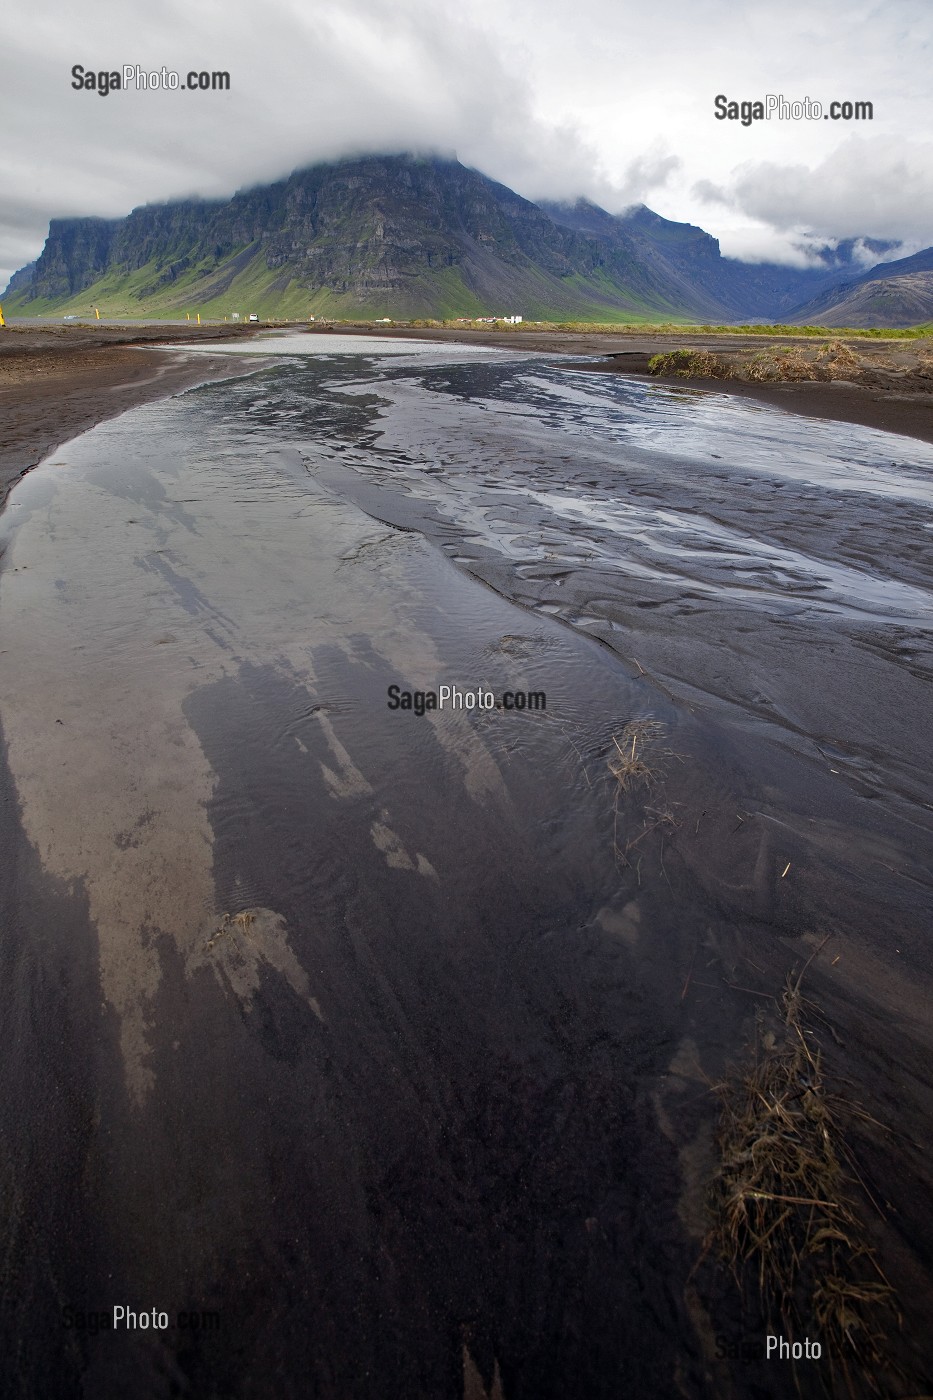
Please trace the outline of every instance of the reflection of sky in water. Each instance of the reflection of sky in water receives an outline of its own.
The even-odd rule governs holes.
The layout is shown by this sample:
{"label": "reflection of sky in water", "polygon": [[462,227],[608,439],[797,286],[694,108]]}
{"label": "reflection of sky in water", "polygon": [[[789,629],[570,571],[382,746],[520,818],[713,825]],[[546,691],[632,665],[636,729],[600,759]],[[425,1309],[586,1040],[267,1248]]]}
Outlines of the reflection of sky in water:
{"label": "reflection of sky in water", "polygon": [[[933,621],[929,563],[921,554],[932,522],[922,519],[933,500],[933,447],[866,428],[804,418],[729,397],[564,369],[538,360],[449,363],[436,352],[419,367],[397,361],[376,366],[368,356],[343,360],[336,378],[322,364],[319,388],[352,403],[370,395],[376,416],[369,442],[337,446],[335,457],[368,479],[390,480],[412,497],[436,504],[465,538],[481,543],[518,564],[563,561],[576,570],[611,568],[630,580],[641,579],[760,610],[892,620],[928,627]],[[901,512],[909,505],[913,540],[905,541]]]}
{"label": "reflection of sky in water", "polygon": [[[818,606],[853,617],[865,610],[871,616],[882,610],[933,627],[933,593],[789,549],[777,547],[723,527],[707,519],[664,510],[653,510],[621,504],[611,508],[589,500],[552,493],[527,493],[555,515],[637,543],[649,555],[657,556],[651,567],[615,551],[601,550],[603,557],[614,557],[619,568],[662,582],[681,583],[685,580],[711,594],[727,591],[730,599],[759,604],[762,594],[796,596]],[[816,600],[813,592],[825,594]]]}
{"label": "reflection of sky in water", "polygon": [[[761,611],[933,624],[933,593],[923,555],[933,523],[923,508],[933,504],[933,446],[865,428],[794,416],[741,399],[576,370],[508,350],[351,336],[289,335],[212,348],[211,353],[287,355],[256,375],[207,388],[186,401],[192,425],[205,411],[212,425],[197,447],[202,482],[220,468],[224,452],[294,443],[311,470],[330,459],[374,482],[387,482],[442,512],[462,539],[480,543],[518,565],[529,564],[616,573],[621,589],[638,588],[638,580]],[[266,486],[281,494],[284,480],[246,473],[237,478],[240,503],[261,500]],[[302,494],[306,468],[296,453],[297,479],[286,489]],[[898,513],[909,505],[913,540],[906,540]]]}
{"label": "reflection of sky in water", "polygon": [[[796,416],[719,393],[680,391],[636,381],[553,371],[550,378],[524,373],[520,384],[527,390],[529,406],[544,414],[549,425],[562,432],[649,448],[654,452],[694,457],[708,463],[720,459],[725,467],[765,473],[833,489],[900,497],[933,505],[933,445],[856,425]],[[488,404],[501,412],[501,403]]]}
{"label": "reflection of sky in water", "polygon": [[299,355],[320,358],[341,357],[349,355],[410,360],[417,363],[428,360],[446,364],[518,356],[529,359],[528,352],[465,344],[444,345],[435,342],[386,337],[312,333],[308,334],[280,333],[237,342],[206,343],[196,347],[181,345],[173,347],[186,353],[248,355]]}
{"label": "reflection of sky in water", "polygon": [[[471,404],[502,415],[536,420],[562,433],[678,457],[690,457],[709,464],[720,460],[723,471],[739,469],[808,483],[831,489],[863,492],[933,504],[933,446],[917,440],[842,422],[800,417],[723,393],[671,388],[620,375],[592,374],[544,364],[545,357],[513,349],[365,336],[281,334],[241,342],[206,346],[193,353],[308,356],[345,365],[348,356],[390,360],[393,375],[409,368],[480,365],[485,361],[509,374],[494,397],[470,397]],[[455,398],[465,388],[452,380],[424,385],[412,379],[421,392],[442,391]],[[542,368],[539,372],[514,373],[515,361]]]}

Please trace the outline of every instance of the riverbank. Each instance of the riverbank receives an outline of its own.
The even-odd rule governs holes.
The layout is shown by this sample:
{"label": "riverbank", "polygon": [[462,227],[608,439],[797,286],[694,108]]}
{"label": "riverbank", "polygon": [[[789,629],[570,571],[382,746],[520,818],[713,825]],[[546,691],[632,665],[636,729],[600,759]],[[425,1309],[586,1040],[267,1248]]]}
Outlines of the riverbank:
{"label": "riverbank", "polygon": [[[158,350],[159,345],[186,343],[193,345],[249,337],[256,332],[248,327],[199,328],[154,326],[52,327],[7,327],[0,335],[0,508],[15,482],[63,442],[139,404],[179,392],[194,385],[232,372],[229,359],[215,361],[200,354],[195,360],[173,350]],[[139,354],[140,347],[149,347],[149,354]]]}

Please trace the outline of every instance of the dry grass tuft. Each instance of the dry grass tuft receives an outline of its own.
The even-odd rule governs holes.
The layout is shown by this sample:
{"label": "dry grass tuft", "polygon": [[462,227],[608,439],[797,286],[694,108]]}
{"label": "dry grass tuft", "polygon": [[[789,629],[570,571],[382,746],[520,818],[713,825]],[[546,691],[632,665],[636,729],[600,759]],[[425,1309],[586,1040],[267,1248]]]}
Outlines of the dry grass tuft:
{"label": "dry grass tuft", "polygon": [[820,376],[813,363],[808,357],[809,348],[791,347],[786,349],[766,351],[755,354],[751,360],[736,368],[736,377],[752,382],[798,382],[812,380]]}
{"label": "dry grass tuft", "polygon": [[844,377],[850,377],[853,371],[858,372],[862,367],[862,363],[858,357],[846,343],[837,339],[829,342],[818,354],[818,360],[825,365],[833,378]]}
{"label": "dry grass tuft", "polygon": [[613,736],[612,742],[615,751],[608,760],[609,770],[618,782],[621,790],[625,791],[638,784],[649,784],[657,774],[658,743],[664,732],[663,725],[650,718],[628,722],[619,736]]}
{"label": "dry grass tuft", "polygon": [[792,1339],[817,1334],[848,1394],[884,1393],[878,1374],[896,1374],[884,1337],[900,1320],[894,1295],[870,1247],[853,1198],[855,1167],[840,1128],[840,1116],[848,1106],[825,1089],[819,1054],[803,1024],[802,974],[789,978],[782,998],[783,1024],[778,1035],[759,1026],[754,1062],[715,1088],[722,1106],[718,1140],[721,1163],[713,1192],[714,1225],[707,1243],[730,1264],[739,1287],[754,1283],[769,1327]]}
{"label": "dry grass tuft", "polygon": [[659,353],[649,359],[649,372],[653,375],[662,375],[683,378],[693,378],[697,377],[727,379],[736,377],[733,365],[722,357],[706,350],[682,348],[673,351]]}
{"label": "dry grass tuft", "polygon": [[807,381],[828,382],[837,379],[858,379],[865,366],[848,344],[837,338],[820,345],[809,344],[768,347],[749,356],[741,352],[722,355],[706,350],[684,348],[656,355],[649,362],[649,373],[682,378],[705,378],[760,383],[797,382]]}
{"label": "dry grass tuft", "polygon": [[232,916],[227,912],[223,915],[219,926],[205,945],[208,950],[212,949],[217,941],[223,936],[238,932],[248,936],[250,927],[256,922],[255,914],[247,910]]}
{"label": "dry grass tuft", "polygon": [[649,833],[660,829],[662,833],[661,862],[663,870],[663,832],[676,830],[678,823],[670,807],[645,808],[642,828],[637,836],[630,837],[622,848],[619,843],[620,801],[639,786],[648,789],[661,777],[665,761],[673,756],[673,751],[663,745],[665,732],[664,725],[650,717],[627,722],[621,733],[612,737],[613,750],[607,761],[609,772],[616,781],[614,804],[614,823],[613,840],[616,857],[622,866],[631,866],[635,849]]}

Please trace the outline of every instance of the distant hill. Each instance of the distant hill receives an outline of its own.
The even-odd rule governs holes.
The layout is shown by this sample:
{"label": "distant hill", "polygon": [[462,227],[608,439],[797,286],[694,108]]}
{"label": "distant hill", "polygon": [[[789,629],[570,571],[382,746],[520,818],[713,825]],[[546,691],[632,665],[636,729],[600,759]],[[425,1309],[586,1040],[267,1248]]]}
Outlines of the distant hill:
{"label": "distant hill", "polygon": [[[806,298],[812,298],[851,276],[855,267],[856,239],[822,249],[820,265],[806,268],[769,263],[750,264],[721,256],[718,240],[694,225],[668,221],[641,204],[616,217],[582,199],[573,205],[546,203],[541,206],[555,221],[608,242],[622,237],[634,242],[641,258],[674,289],[697,304],[702,298],[717,309],[722,320],[782,320]],[[897,245],[880,241],[860,241],[878,256]]]}
{"label": "distant hill", "polygon": [[909,327],[933,320],[933,247],[906,258],[878,265],[858,277],[845,281],[811,301],[795,309],[791,319],[798,324],[815,323],[831,326],[868,327],[874,326]]}
{"label": "distant hill", "polygon": [[716,240],[699,228],[666,220],[642,206],[616,217],[590,203],[536,205],[456,161],[400,155],[370,157],[319,165],[222,201],[187,200],[138,208],[123,219],[53,219],[45,246],[37,262],[14,276],[3,299],[8,314],[86,313],[95,305],[109,315],[170,315],[188,311],[211,315],[308,316],[417,318],[521,314],[527,319],[604,321],[785,319],[789,308],[827,292],[853,271],[838,249],[815,270],[745,264],[722,257]]}

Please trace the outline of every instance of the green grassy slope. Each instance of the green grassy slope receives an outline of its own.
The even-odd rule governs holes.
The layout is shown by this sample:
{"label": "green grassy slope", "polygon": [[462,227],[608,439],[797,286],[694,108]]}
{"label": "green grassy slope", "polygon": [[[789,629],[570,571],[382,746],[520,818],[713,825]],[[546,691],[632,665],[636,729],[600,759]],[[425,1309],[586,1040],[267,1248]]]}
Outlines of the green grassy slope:
{"label": "green grassy slope", "polygon": [[[686,318],[678,306],[660,298],[655,306],[634,294],[625,294],[608,278],[597,273],[588,278],[578,274],[560,278],[531,267],[516,268],[495,305],[468,286],[462,267],[426,268],[401,287],[361,297],[327,288],[308,288],[279,269],[270,269],[259,251],[228,280],[234,257],[219,265],[212,260],[190,267],[154,291],[163,270],[154,260],[129,273],[114,270],[73,296],[29,300],[17,289],[3,305],[8,316],[93,315],[95,306],[104,317],[115,316],[176,318],[187,313],[215,320],[239,311],[242,318],[254,312],[264,319],[319,317],[375,319],[388,316],[396,319],[473,317],[520,314],[526,319],[601,322],[623,319],[628,322],[677,321]],[[234,256],[241,263],[244,249]],[[218,294],[218,283],[227,287]]]}

